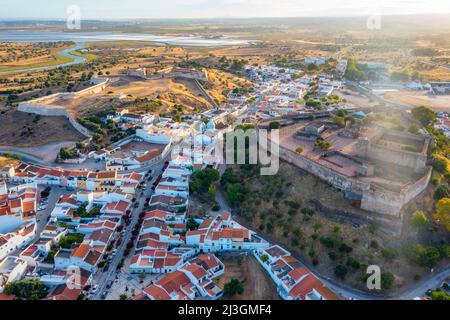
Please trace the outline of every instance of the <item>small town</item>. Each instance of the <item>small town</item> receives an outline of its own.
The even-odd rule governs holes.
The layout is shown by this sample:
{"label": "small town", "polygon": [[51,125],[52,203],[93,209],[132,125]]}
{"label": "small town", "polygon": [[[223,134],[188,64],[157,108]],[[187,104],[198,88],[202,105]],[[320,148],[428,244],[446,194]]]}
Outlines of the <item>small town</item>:
{"label": "small town", "polygon": [[[359,17],[273,17],[237,18],[221,20],[164,20],[114,19],[107,14],[81,18],[81,30],[67,30],[66,20],[14,20],[15,16],[0,15],[0,300],[118,301],[211,301],[402,300],[450,300],[450,49],[448,13],[424,15],[400,11],[399,15],[381,16],[386,29],[375,32]],[[99,7],[94,4],[79,7],[86,13]],[[246,0],[227,6],[249,8]],[[180,309],[188,316],[191,303]],[[263,304],[253,310],[263,313]],[[124,5],[110,4],[117,9]]]}

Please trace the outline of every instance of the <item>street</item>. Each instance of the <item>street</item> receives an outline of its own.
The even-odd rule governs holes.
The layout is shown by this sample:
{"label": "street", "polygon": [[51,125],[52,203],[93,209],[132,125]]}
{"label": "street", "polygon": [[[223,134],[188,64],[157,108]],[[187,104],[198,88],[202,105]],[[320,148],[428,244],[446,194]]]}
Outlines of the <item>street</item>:
{"label": "street", "polygon": [[[153,172],[151,181],[144,184],[147,188],[145,191],[137,190],[136,196],[138,207],[132,209],[131,221],[125,229],[125,232],[122,243],[116,248],[117,252],[109,264],[109,267],[107,271],[98,271],[94,278],[94,282],[99,286],[96,294],[91,297],[92,300],[99,300],[104,299],[119,274],[126,274],[126,272],[121,270],[116,270],[123,257],[127,245],[131,238],[132,232],[138,221],[140,213],[144,210],[145,199],[153,194],[151,187],[157,177],[161,174],[164,163],[162,162],[157,165],[152,167]],[[131,249],[127,258],[131,258],[133,251]],[[126,269],[125,262],[122,269]],[[108,289],[108,284],[110,284]]]}

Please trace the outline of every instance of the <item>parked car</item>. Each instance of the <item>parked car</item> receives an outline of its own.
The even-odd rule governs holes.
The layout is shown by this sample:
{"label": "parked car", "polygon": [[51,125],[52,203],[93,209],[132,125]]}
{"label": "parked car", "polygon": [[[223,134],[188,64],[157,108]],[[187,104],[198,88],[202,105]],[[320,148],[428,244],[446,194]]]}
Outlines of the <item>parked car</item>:
{"label": "parked car", "polygon": [[93,294],[96,294],[98,290],[99,286],[98,285],[94,285],[91,290],[92,295]]}

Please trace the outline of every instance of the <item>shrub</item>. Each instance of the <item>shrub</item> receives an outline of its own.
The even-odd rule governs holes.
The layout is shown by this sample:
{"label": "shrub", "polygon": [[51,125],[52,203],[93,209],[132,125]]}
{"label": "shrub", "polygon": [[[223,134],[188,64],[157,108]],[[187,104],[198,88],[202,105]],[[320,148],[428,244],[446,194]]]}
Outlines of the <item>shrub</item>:
{"label": "shrub", "polygon": [[348,272],[348,270],[346,266],[342,265],[339,265],[334,268],[334,273],[338,278],[343,279],[345,278]]}
{"label": "shrub", "polygon": [[328,248],[333,248],[335,246],[336,242],[337,241],[333,238],[329,237],[322,237],[318,240],[322,243],[321,244]]}
{"label": "shrub", "polygon": [[17,298],[27,300],[39,300],[45,298],[48,292],[47,289],[39,280],[34,280],[25,279],[16,281],[7,283],[4,289],[4,293],[10,295],[15,295]]}
{"label": "shrub", "polygon": [[437,187],[434,193],[434,198],[437,200],[439,200],[443,198],[447,198],[450,197],[450,192],[448,187],[444,185],[441,185]]}
{"label": "shrub", "polygon": [[301,213],[304,214],[312,216],[315,212],[315,208],[308,206],[301,208]]}
{"label": "shrub", "polygon": [[450,198],[442,198],[436,205],[436,210],[434,215],[434,219],[441,223],[443,225],[444,225],[448,232],[449,230],[450,232]]}
{"label": "shrub", "polygon": [[353,248],[352,250],[352,247],[349,246],[344,243],[342,243],[339,247],[339,251],[342,252],[348,253],[352,252]]}
{"label": "shrub", "polygon": [[331,261],[332,259],[332,261],[336,260],[337,256],[338,255],[334,252],[329,252],[328,255]]}
{"label": "shrub", "polygon": [[241,282],[237,279],[234,278],[224,285],[224,289],[223,291],[225,296],[230,297],[232,297],[237,294],[241,294],[244,292],[244,288]]}
{"label": "shrub", "polygon": [[370,247],[374,249],[378,249],[379,247],[379,245],[377,241],[376,240],[372,240],[370,244]]}
{"label": "shrub", "polygon": [[352,257],[348,257],[347,259],[347,263],[345,263],[349,266],[350,266],[355,269],[359,269],[361,266],[360,262]]}
{"label": "shrub", "polygon": [[381,275],[381,288],[384,290],[389,290],[392,286],[394,282],[395,278],[393,273],[389,272],[382,272]]}
{"label": "shrub", "polygon": [[432,291],[431,295],[431,299],[434,300],[450,300],[450,295],[442,291]]}
{"label": "shrub", "polygon": [[441,257],[441,255],[438,249],[433,247],[424,247],[420,244],[416,244],[409,249],[409,255],[412,260],[416,263],[422,266],[432,268],[438,263]]}
{"label": "shrub", "polygon": [[429,223],[429,220],[425,213],[422,211],[416,211],[412,216],[410,220],[410,223],[413,227],[418,229],[423,228]]}
{"label": "shrub", "polygon": [[394,249],[389,247],[382,249],[381,253],[383,257],[384,258],[388,261],[393,261],[398,256],[398,252]]}

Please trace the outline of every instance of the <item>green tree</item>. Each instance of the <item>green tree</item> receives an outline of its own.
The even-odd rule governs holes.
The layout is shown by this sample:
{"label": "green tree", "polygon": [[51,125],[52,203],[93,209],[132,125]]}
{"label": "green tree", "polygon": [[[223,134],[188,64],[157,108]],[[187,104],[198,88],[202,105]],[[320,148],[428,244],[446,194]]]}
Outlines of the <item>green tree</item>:
{"label": "green tree", "polygon": [[450,197],[450,193],[449,188],[445,185],[441,185],[437,187],[434,193],[434,198],[437,200],[439,200],[443,198],[448,198]]}
{"label": "green tree", "polygon": [[208,189],[208,197],[212,200],[214,200],[216,196],[216,186],[214,185],[210,185],[210,187]]}
{"label": "green tree", "polygon": [[395,249],[388,247],[381,249],[381,253],[382,255],[386,260],[391,262],[392,261],[398,256],[398,252]]}
{"label": "green tree", "polygon": [[450,300],[450,295],[442,291],[432,291],[431,295],[431,299],[434,300]]}
{"label": "green tree", "polygon": [[280,128],[280,123],[275,121],[273,123],[272,121],[269,125],[269,129],[271,130],[278,129]]}
{"label": "green tree", "polygon": [[436,205],[436,210],[434,215],[434,219],[443,225],[444,225],[448,232],[449,230],[450,232],[450,198],[447,197],[445,198],[440,199]]}
{"label": "green tree", "polygon": [[420,127],[416,124],[413,124],[409,126],[408,131],[413,134],[417,134],[419,131]]}
{"label": "green tree", "polygon": [[83,240],[85,235],[77,233],[73,233],[66,236],[65,236],[60,239],[59,244],[62,248],[69,249],[72,245],[73,244],[80,244]]}
{"label": "green tree", "polygon": [[324,151],[325,151],[329,150],[332,145],[331,144],[331,143],[325,140],[319,139],[317,139],[314,145],[316,147]]}
{"label": "green tree", "polygon": [[244,288],[241,282],[237,279],[234,278],[224,285],[224,295],[227,297],[232,297],[236,295],[237,294],[241,294],[244,292]]}
{"label": "green tree", "polygon": [[422,211],[416,211],[412,216],[410,220],[410,224],[414,227],[418,229],[423,228],[427,226],[429,222],[429,220],[425,213]]}
{"label": "green tree", "polygon": [[188,220],[186,225],[188,230],[196,230],[199,226],[199,224],[194,218],[190,217]]}
{"label": "green tree", "polygon": [[18,299],[29,300],[38,300],[42,299],[48,295],[48,289],[38,280],[34,280],[25,279],[17,281],[6,284],[4,291],[5,294],[11,295],[15,295]]}
{"label": "green tree", "polygon": [[202,194],[208,192],[209,189],[212,183],[218,181],[220,177],[220,173],[215,169],[209,168],[207,168],[203,170],[193,174],[191,177],[190,190],[193,194]]}
{"label": "green tree", "polygon": [[227,200],[231,207],[237,207],[244,199],[247,194],[247,190],[245,186],[244,186],[240,183],[237,183],[233,184],[229,184],[227,187],[226,192],[226,196]]}
{"label": "green tree", "polygon": [[433,124],[436,120],[436,114],[431,110],[427,108],[422,106],[423,107],[416,107],[411,110],[412,115],[418,120],[419,120],[424,127],[426,127],[431,124]]}
{"label": "green tree", "polygon": [[72,159],[77,157],[77,155],[76,153],[72,151],[67,149],[68,148],[61,148],[59,152],[59,155],[62,160]]}
{"label": "green tree", "polygon": [[381,287],[383,290],[387,290],[391,289],[394,282],[395,278],[394,274],[390,272],[382,272],[381,275]]}
{"label": "green tree", "polygon": [[437,248],[431,247],[425,247],[419,244],[416,244],[409,249],[409,255],[414,262],[422,266],[432,268],[438,263],[441,257],[440,252]]}
{"label": "green tree", "polygon": [[334,268],[334,272],[337,278],[344,279],[346,276],[348,272],[348,268],[346,266],[342,265],[339,265]]}

